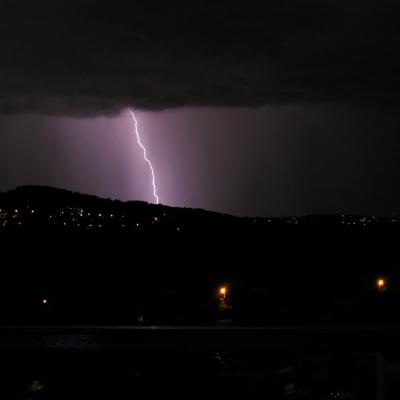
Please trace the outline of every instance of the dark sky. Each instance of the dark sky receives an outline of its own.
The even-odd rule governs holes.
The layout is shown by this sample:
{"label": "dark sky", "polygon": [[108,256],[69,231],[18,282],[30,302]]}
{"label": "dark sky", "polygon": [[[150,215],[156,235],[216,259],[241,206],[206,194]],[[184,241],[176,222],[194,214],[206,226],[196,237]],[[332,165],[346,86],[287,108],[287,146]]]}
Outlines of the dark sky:
{"label": "dark sky", "polygon": [[250,1],[237,5],[227,1],[159,2],[149,1],[33,1],[3,0],[0,5],[0,190],[10,189],[20,184],[46,184],[115,198],[152,200],[148,171],[132,134],[132,124],[126,111],[127,106],[136,109],[143,137],[155,168],[161,202],[173,205],[207,208],[242,215],[277,215],[344,212],[393,215],[400,214],[400,147],[398,110],[400,97],[399,8],[396,1],[281,0],[276,2]]}

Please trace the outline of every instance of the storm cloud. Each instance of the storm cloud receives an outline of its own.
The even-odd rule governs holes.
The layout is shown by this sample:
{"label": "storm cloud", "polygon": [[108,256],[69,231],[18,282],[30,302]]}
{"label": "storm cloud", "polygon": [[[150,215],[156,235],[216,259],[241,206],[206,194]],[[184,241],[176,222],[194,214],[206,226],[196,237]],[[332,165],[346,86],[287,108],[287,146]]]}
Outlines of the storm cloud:
{"label": "storm cloud", "polygon": [[106,2],[89,0],[71,1],[2,1],[0,5],[0,114],[28,112],[77,115],[113,114],[128,106],[150,110],[197,106],[224,106],[255,107],[271,103],[312,102],[350,102],[382,105],[399,102],[399,83],[400,58],[398,52],[400,37],[398,30],[399,8],[394,1],[329,1],[313,0],[247,1],[237,5],[227,1],[159,2],[152,1]]}

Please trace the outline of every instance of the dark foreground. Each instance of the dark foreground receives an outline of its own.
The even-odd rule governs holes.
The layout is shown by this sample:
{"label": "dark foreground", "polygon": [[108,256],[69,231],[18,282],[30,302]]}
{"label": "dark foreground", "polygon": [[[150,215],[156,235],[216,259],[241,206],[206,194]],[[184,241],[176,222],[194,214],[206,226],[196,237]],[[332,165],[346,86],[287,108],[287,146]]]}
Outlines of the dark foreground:
{"label": "dark foreground", "polygon": [[2,399],[66,399],[111,398],[120,399],[140,397],[153,398],[165,397],[186,398],[233,397],[277,399],[397,399],[398,392],[400,348],[399,339],[400,329],[367,327],[343,328],[312,327],[306,328],[286,327],[254,328],[206,327],[46,327],[9,327],[0,327],[0,394]]}
{"label": "dark foreground", "polygon": [[[56,191],[30,188],[3,196],[1,217],[4,225],[0,237],[1,280],[0,289],[0,399],[94,399],[228,397],[267,399],[358,399],[400,399],[400,363],[400,270],[397,262],[400,219],[345,216],[272,219],[242,219],[194,210],[181,210],[135,203],[124,204]],[[229,309],[221,310],[218,289],[222,286],[228,287],[227,302]],[[230,322],[230,327],[216,326],[221,319]],[[377,279],[384,279],[384,288],[376,288]]]}

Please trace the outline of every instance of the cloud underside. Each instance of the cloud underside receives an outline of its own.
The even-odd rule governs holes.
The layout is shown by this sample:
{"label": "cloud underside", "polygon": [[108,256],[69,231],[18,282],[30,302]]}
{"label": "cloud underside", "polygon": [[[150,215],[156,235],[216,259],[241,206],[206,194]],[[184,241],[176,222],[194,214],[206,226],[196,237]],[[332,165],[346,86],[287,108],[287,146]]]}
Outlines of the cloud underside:
{"label": "cloud underside", "polygon": [[398,74],[400,63],[398,49],[400,38],[397,27],[399,12],[395,2],[317,1],[281,1],[271,5],[264,1],[250,1],[238,8],[223,0],[216,4],[200,1],[183,5],[173,1],[161,6],[152,1],[123,3],[82,0],[78,2],[40,2],[40,7],[29,1],[5,1],[0,8],[0,47],[2,61],[0,65],[0,113],[32,112],[62,114],[113,114],[128,106],[150,110],[192,106],[225,106],[254,107],[275,103],[337,101],[383,104],[399,102],[400,81]]}

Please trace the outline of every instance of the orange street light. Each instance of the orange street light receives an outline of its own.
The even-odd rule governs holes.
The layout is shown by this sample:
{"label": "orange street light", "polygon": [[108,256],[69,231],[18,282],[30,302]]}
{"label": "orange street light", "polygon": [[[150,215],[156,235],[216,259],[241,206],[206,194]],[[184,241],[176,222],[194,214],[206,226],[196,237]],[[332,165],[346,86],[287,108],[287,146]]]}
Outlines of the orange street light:
{"label": "orange street light", "polygon": [[220,287],[219,292],[220,297],[225,300],[227,293],[227,287],[223,286],[224,287]]}
{"label": "orange street light", "polygon": [[386,289],[386,281],[383,279],[381,278],[377,280],[377,283],[378,291],[382,291]]}

